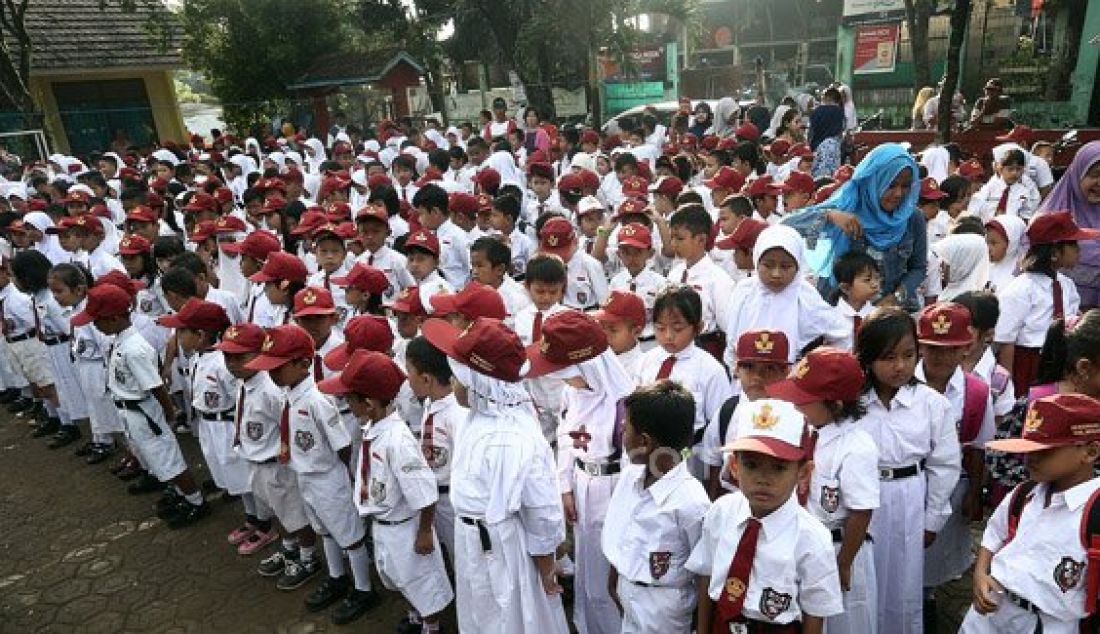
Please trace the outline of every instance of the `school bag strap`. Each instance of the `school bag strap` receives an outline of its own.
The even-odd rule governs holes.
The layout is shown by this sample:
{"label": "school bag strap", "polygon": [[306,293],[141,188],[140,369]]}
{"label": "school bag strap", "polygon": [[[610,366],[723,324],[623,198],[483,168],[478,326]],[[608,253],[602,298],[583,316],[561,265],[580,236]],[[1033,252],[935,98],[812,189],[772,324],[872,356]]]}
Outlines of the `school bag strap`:
{"label": "school bag strap", "polygon": [[990,377],[990,388],[992,393],[995,397],[999,397],[1004,394],[1011,380],[1011,373],[1004,368],[999,364],[995,364]]}
{"label": "school bag strap", "polygon": [[1086,583],[1085,610],[1089,617],[1086,621],[1091,624],[1089,631],[1096,631],[1097,623],[1097,600],[1100,593],[1100,505],[1096,504],[1100,496],[1100,487],[1090,495],[1082,515],[1080,531],[1081,542],[1086,552]]}
{"label": "school bag strap", "polygon": [[962,418],[959,435],[961,443],[971,443],[978,435],[987,410],[990,391],[990,387],[979,377],[969,372],[964,374],[965,385]]}
{"label": "school bag strap", "polygon": [[720,409],[718,418],[719,428],[718,442],[720,447],[725,444],[726,435],[734,412],[739,402],[740,395],[734,395],[725,401]]}
{"label": "school bag strap", "polygon": [[1037,484],[1035,481],[1029,480],[1018,485],[1011,494],[1008,507],[1007,530],[1006,544],[1014,538],[1018,527],[1023,508],[1031,496],[1031,493]]}

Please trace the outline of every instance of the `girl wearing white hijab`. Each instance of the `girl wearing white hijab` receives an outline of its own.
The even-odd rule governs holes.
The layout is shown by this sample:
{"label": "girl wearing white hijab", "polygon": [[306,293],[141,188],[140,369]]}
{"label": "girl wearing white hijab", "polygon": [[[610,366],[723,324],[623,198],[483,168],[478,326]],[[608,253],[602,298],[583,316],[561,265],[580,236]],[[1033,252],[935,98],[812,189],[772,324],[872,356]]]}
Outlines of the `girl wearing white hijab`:
{"label": "girl wearing white hijab", "polygon": [[943,289],[937,295],[939,301],[950,301],[964,292],[982,290],[988,282],[989,268],[989,253],[985,237],[977,234],[962,233],[948,235],[932,247],[939,261],[940,279]]}
{"label": "girl wearing white hijab", "polygon": [[929,176],[935,179],[937,184],[942,183],[949,175],[949,171],[950,155],[947,149],[940,146],[930,146],[923,151],[921,157],[920,164],[926,167]]}
{"label": "girl wearing white hijab", "polygon": [[1018,273],[1019,263],[1025,252],[1023,241],[1026,230],[1026,224],[1019,216],[1001,215],[986,223],[987,234],[985,240],[987,245],[990,264],[988,275],[988,289],[995,293],[1007,287]]}
{"label": "girl wearing white hijab", "polygon": [[326,151],[322,142],[316,138],[310,138],[306,140],[304,151],[306,155],[306,171],[313,174],[319,174],[321,165],[327,158]]}
{"label": "girl wearing white hijab", "polygon": [[784,118],[787,112],[793,108],[788,105],[779,105],[774,112],[770,123],[768,129],[764,132],[763,136],[773,139],[777,137]]}
{"label": "girl wearing white hijab", "polygon": [[54,226],[52,219],[45,212],[31,212],[22,217],[27,229],[34,229],[29,234],[33,242],[31,248],[39,251],[49,259],[52,265],[69,262],[70,256],[61,246],[56,235],[49,235],[46,230]]}
{"label": "girl wearing white hijab", "polygon": [[733,135],[735,125],[729,120],[740,111],[737,104],[731,97],[724,97],[716,105],[714,111],[714,121],[711,133],[721,138],[725,138]]}

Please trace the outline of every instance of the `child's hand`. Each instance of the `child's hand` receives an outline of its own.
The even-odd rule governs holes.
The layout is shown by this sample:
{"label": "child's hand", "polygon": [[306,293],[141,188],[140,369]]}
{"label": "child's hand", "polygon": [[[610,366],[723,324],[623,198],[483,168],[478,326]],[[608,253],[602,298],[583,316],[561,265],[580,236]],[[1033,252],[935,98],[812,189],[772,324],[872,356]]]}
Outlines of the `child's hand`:
{"label": "child's hand", "polygon": [[574,496],[572,492],[568,492],[561,495],[565,519],[570,524],[575,524],[577,520],[577,514]]}
{"label": "child's hand", "polygon": [[973,605],[976,611],[980,614],[987,614],[996,611],[999,606],[999,598],[1004,594],[1004,589],[999,582],[990,575],[982,572],[975,571],[973,587]]}
{"label": "child's hand", "polygon": [[553,555],[541,555],[537,556],[533,556],[542,584],[545,593],[549,596],[560,594],[563,590],[557,579],[555,559]]}
{"label": "child's hand", "polygon": [[838,571],[840,580],[840,584],[843,591],[847,592],[851,590],[851,563],[845,564],[838,562]]}
{"label": "child's hand", "polygon": [[434,550],[433,530],[429,526],[428,528],[418,530],[414,545],[414,551],[419,555],[430,555]]}

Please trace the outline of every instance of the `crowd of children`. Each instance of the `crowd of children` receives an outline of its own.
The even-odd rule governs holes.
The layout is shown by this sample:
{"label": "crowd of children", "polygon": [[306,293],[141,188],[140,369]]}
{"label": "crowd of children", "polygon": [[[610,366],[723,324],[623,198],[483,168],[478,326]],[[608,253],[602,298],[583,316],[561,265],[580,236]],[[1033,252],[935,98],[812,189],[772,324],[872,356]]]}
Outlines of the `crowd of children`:
{"label": "crowd of children", "polygon": [[[1053,182],[1035,182],[1042,156],[1019,145],[1025,131],[1008,136],[989,166],[953,159],[930,174],[898,146],[879,147],[870,159],[896,166],[885,176],[843,164],[830,178],[812,178],[813,152],[788,138],[766,139],[748,118],[718,135],[686,132],[689,100],[667,129],[651,115],[621,138],[509,119],[501,102],[477,136],[471,128],[421,131],[386,121],[368,136],[349,128],[326,140],[297,135],[243,140],[220,134],[150,151],[77,158],[56,155],[2,186],[0,399],[55,450],[90,436],[75,452],[91,465],[111,459],[130,494],[161,493],[152,511],[170,528],[188,527],[209,515],[215,494],[239,500],[240,524],[225,537],[233,552],[257,557],[256,571],[287,593],[317,579],[303,601],[309,611],[330,610],[334,624],[349,624],[382,602],[378,581],[409,606],[398,632],[440,632],[449,608],[462,632],[922,632],[936,620],[936,589],[974,570],[974,599],[964,632],[1070,632],[1096,611],[1100,514],[1092,521],[1100,443],[1100,312],[1089,311],[1068,272],[1079,263],[1079,244],[1100,238],[1068,210],[1040,207]],[[186,463],[178,437],[196,436],[203,466]],[[992,512],[979,547],[970,530]],[[893,245],[883,236],[916,227]]]}

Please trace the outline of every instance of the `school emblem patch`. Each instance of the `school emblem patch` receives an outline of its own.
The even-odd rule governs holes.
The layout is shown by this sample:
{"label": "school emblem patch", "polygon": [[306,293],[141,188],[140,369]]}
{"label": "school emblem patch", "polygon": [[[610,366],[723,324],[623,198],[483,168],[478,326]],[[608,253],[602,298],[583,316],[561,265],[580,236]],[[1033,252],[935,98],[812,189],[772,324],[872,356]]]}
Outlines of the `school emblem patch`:
{"label": "school emblem patch", "polygon": [[220,399],[218,393],[209,391],[203,393],[204,405],[210,409],[214,409],[218,407]]}
{"label": "school emblem patch", "polygon": [[315,446],[315,439],[312,432],[300,430],[295,432],[295,443],[303,452],[307,452]]}
{"label": "school emblem patch", "polygon": [[804,358],[800,360],[796,366],[795,371],[795,378],[802,379],[808,373],[810,369],[808,360],[805,356]]}
{"label": "school emblem patch", "polygon": [[731,577],[727,579],[725,586],[725,590],[729,598],[735,600],[741,597],[746,592],[746,584],[740,579],[735,577]]}
{"label": "school emblem patch", "polygon": [[87,342],[84,340],[78,340],[76,343],[75,353],[78,355],[82,355],[87,349]]}
{"label": "school emblem patch", "polygon": [[274,346],[274,339],[270,335],[266,335],[261,348],[261,352],[268,352]]}
{"label": "school emblem patch", "polygon": [[839,507],[839,488],[837,487],[822,486],[821,489],[820,504],[823,510],[829,513],[835,513]]}
{"label": "school emblem patch", "polygon": [[1056,566],[1053,573],[1053,577],[1060,590],[1065,593],[1077,586],[1080,581],[1085,568],[1085,562],[1078,562],[1067,556],[1062,558],[1061,562]]}
{"label": "school emblem patch", "polygon": [[432,468],[435,469],[441,468],[447,465],[449,461],[449,451],[444,447],[432,446],[428,452],[430,455],[426,457],[427,461]]}
{"label": "school emblem patch", "polygon": [[670,567],[672,553],[669,551],[655,551],[649,553],[649,563],[651,576],[655,581],[659,579],[667,573]]}
{"label": "school emblem patch", "polygon": [[121,367],[116,367],[114,373],[115,381],[121,384],[126,384],[128,380],[128,375],[125,370]]}
{"label": "school emblem patch", "polygon": [[770,354],[774,347],[774,341],[770,338],[770,334],[766,332],[762,332],[754,343],[754,347],[757,353],[762,354]]}
{"label": "school emblem patch", "polygon": [[341,322],[344,321],[348,314],[348,308],[345,306],[337,306],[336,309],[337,320]]}
{"label": "school emblem patch", "polygon": [[372,479],[370,485],[370,498],[374,501],[379,503],[385,500],[386,496],[386,486],[384,481],[377,479]]}
{"label": "school emblem patch", "polygon": [[1043,420],[1035,408],[1032,408],[1028,410],[1024,423],[1023,430],[1025,434],[1037,431],[1041,427]]}
{"label": "school emblem patch", "polygon": [[790,607],[792,596],[788,593],[781,593],[769,587],[762,591],[759,606],[759,611],[766,617],[773,620],[779,615]]}
{"label": "school emblem patch", "polygon": [[934,334],[941,336],[949,334],[952,323],[946,313],[939,313],[931,323],[931,326]]}
{"label": "school emblem patch", "polygon": [[578,292],[577,295],[578,303],[584,305],[588,305],[588,297],[586,292]]}
{"label": "school emblem patch", "polygon": [[153,308],[153,304],[152,299],[148,298],[142,298],[138,304],[140,312],[145,313],[151,313]]}
{"label": "school emblem patch", "polygon": [[754,429],[770,429],[778,423],[778,418],[772,411],[772,407],[769,405],[763,405],[759,412],[753,416],[753,425]]}
{"label": "school emblem patch", "polygon": [[303,295],[302,302],[306,305],[312,305],[317,302],[317,297],[312,289],[307,289],[306,293]]}
{"label": "school emblem patch", "polygon": [[246,435],[251,441],[255,442],[259,441],[263,433],[263,427],[262,423],[254,422],[248,422],[246,425]]}

